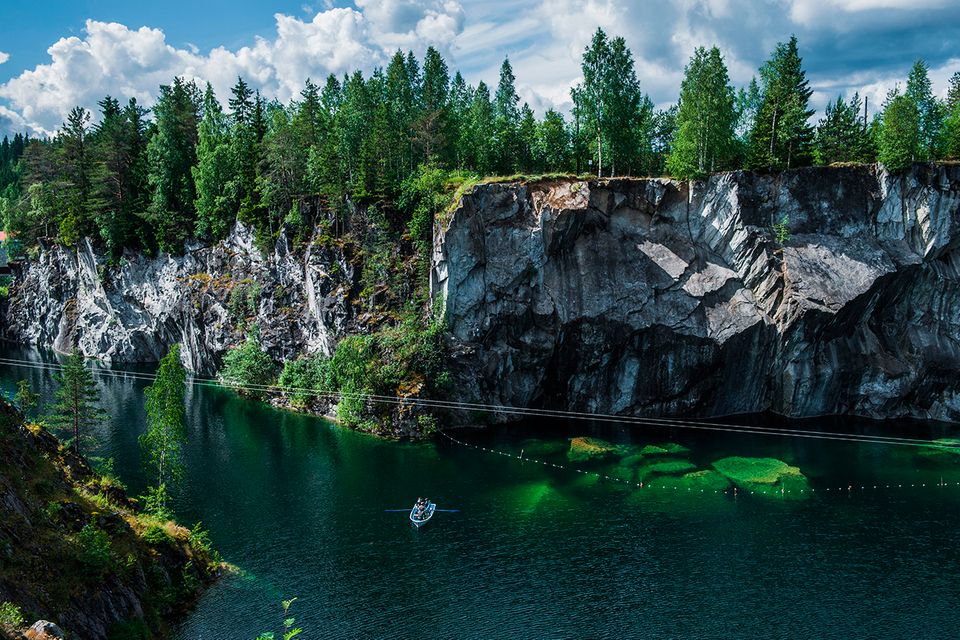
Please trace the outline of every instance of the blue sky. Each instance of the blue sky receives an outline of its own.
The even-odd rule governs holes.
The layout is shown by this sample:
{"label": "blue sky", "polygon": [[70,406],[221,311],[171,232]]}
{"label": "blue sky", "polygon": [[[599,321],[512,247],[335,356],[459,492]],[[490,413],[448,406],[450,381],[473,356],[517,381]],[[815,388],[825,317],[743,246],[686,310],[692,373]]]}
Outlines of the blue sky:
{"label": "blue sky", "polygon": [[54,131],[74,104],[94,109],[98,100],[108,93],[123,99],[133,96],[150,105],[159,85],[181,75],[211,82],[222,98],[239,73],[269,96],[286,101],[297,94],[304,79],[361,68],[364,72],[384,63],[397,47],[421,53],[429,44],[441,49],[451,66],[462,70],[468,81],[495,83],[500,62],[508,54],[514,66],[521,97],[540,112],[551,105],[564,110],[569,107],[569,88],[579,80],[579,56],[596,27],[624,36],[635,55],[641,85],[660,107],[675,102],[684,66],[695,46],[717,44],[723,52],[735,85],[746,84],[777,42],[797,34],[817,108],[836,95],[861,91],[877,106],[888,89],[903,79],[915,58],[927,60],[937,93],[945,92],[947,79],[960,67],[960,4],[955,0],[680,0],[672,2],[637,0],[370,0],[252,2],[241,0],[135,2],[38,0],[0,4],[0,134],[27,129],[40,133]]}

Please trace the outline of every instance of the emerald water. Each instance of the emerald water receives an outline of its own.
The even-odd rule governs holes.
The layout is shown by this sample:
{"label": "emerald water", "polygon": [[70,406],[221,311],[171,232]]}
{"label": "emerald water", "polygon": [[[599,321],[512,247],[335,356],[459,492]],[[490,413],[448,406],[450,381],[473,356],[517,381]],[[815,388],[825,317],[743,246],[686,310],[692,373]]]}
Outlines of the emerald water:
{"label": "emerald water", "polygon": [[[242,575],[224,578],[206,593],[177,633],[182,639],[249,639],[280,624],[280,598],[299,597],[292,610],[306,638],[638,638],[957,637],[960,620],[960,457],[931,462],[909,447],[619,425],[543,422],[483,432],[456,431],[464,441],[564,462],[567,437],[590,434],[617,443],[677,442],[692,449],[687,458],[700,469],[727,455],[774,457],[801,468],[816,492],[801,499],[638,488],[441,442],[429,446],[388,442],[341,429],[320,419],[274,410],[217,388],[192,387],[188,399],[187,475],[174,506],[181,523],[203,522],[225,558],[242,569]],[[144,427],[142,380],[97,377],[105,407],[112,417],[99,434],[99,456],[114,458],[116,470],[134,495],[145,487],[136,438]],[[879,424],[852,420],[812,420],[802,427],[935,438],[957,436],[957,428],[920,422]],[[383,509],[408,507],[421,494],[461,513],[439,513],[420,531],[412,529],[404,513],[384,513]],[[0,383],[9,395],[18,379],[26,378],[49,396],[53,386],[49,370],[3,366]],[[7,345],[3,356],[53,362],[55,357]],[[752,423],[782,427],[780,417],[755,416]]]}

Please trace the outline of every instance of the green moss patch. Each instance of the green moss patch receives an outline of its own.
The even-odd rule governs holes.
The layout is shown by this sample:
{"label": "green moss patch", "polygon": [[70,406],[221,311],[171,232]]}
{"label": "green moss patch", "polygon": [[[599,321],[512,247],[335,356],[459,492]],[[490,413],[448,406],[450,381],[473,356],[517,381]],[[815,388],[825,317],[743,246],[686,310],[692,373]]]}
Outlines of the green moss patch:
{"label": "green moss patch", "polygon": [[809,494],[809,484],[799,468],[791,466],[784,462],[773,458],[729,457],[713,462],[714,469],[727,478],[740,489],[762,495],[772,495],[799,498]]}

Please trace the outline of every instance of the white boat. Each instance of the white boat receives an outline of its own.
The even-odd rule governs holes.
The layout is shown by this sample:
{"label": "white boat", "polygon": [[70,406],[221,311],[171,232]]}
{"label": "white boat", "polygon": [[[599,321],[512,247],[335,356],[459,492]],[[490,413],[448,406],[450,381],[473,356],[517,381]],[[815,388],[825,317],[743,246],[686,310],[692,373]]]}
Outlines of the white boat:
{"label": "white boat", "polygon": [[411,509],[409,517],[412,524],[418,528],[425,524],[431,519],[436,510],[436,505],[428,500],[426,505],[421,512],[417,505],[416,505]]}

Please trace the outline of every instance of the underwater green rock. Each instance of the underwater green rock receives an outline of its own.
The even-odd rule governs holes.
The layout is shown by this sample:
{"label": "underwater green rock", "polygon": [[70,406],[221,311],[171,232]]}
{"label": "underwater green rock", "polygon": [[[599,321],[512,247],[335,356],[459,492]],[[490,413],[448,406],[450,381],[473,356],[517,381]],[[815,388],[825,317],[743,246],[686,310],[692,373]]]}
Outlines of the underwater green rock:
{"label": "underwater green rock", "polygon": [[602,439],[589,437],[575,437],[570,440],[570,444],[567,453],[567,457],[570,462],[596,462],[605,461],[610,459],[616,457],[619,451],[618,447]]}
{"label": "underwater green rock", "polygon": [[668,443],[652,444],[645,446],[641,449],[640,454],[646,457],[682,455],[690,454],[690,449],[682,445],[676,443],[666,442]]}
{"label": "underwater green rock", "polygon": [[714,462],[712,466],[740,489],[762,495],[798,498],[808,495],[810,488],[806,478],[799,469],[777,459],[771,458],[728,457]]}

